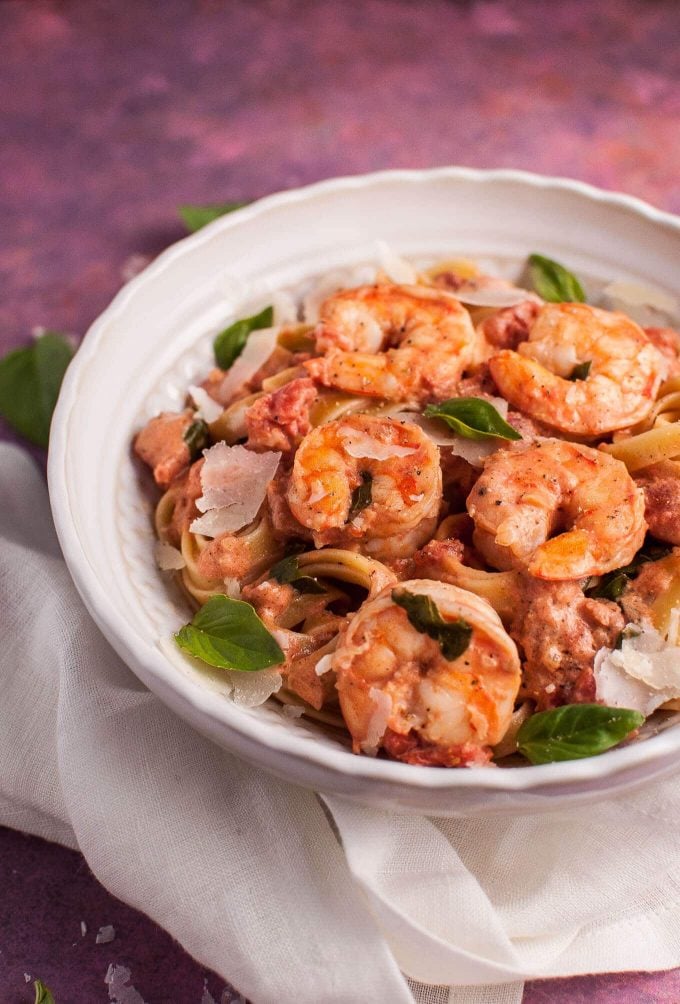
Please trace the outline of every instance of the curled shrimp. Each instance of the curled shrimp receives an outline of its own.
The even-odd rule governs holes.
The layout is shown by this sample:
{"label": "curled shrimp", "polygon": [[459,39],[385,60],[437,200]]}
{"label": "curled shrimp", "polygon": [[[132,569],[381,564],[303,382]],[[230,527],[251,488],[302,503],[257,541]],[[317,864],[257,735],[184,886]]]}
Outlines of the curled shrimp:
{"label": "curled shrimp", "polygon": [[444,291],[423,286],[405,286],[385,284],[343,291],[326,300],[322,306],[316,332],[316,348],[323,356],[308,361],[305,365],[310,374],[323,384],[350,393],[418,403],[433,399],[442,399],[452,395],[464,369],[476,358],[479,340],[468,313],[454,296]]}
{"label": "curled shrimp", "polygon": [[608,312],[578,302],[543,305],[529,330],[528,339],[517,346],[517,351],[506,349],[492,356],[489,361],[491,374],[502,395],[513,405],[532,417],[564,433],[591,438],[633,425],[643,420],[651,410],[667,367],[665,360],[639,326],[621,313]]}
{"label": "curled shrimp", "polygon": [[492,566],[502,569],[522,568],[537,578],[551,580],[571,580],[605,573],[629,563],[642,544],[647,527],[644,516],[644,495],[634,482],[623,463],[594,448],[555,439],[516,443],[490,456],[467,501],[467,508],[475,523],[474,544]]}
{"label": "curled shrimp", "polygon": [[425,433],[415,425],[367,415],[355,415],[319,426],[304,438],[296,453],[287,493],[288,503],[296,519],[311,531],[316,547],[331,544],[354,548],[379,559],[388,560],[407,556],[429,539],[435,528],[442,495],[442,479],[437,448]]}
{"label": "curled shrimp", "polygon": [[[354,752],[374,753],[382,746],[391,756],[409,763],[452,766],[486,762],[490,756],[489,747],[500,741],[509,726],[520,682],[520,662],[515,644],[506,633],[497,614],[486,601],[454,585],[425,579],[414,579],[384,589],[377,597],[365,603],[351,620],[340,639],[332,660],[342,713],[353,740]],[[460,655],[448,659],[440,642],[415,626],[401,603],[405,595],[427,598],[434,605],[443,625],[462,625],[470,640]]]}

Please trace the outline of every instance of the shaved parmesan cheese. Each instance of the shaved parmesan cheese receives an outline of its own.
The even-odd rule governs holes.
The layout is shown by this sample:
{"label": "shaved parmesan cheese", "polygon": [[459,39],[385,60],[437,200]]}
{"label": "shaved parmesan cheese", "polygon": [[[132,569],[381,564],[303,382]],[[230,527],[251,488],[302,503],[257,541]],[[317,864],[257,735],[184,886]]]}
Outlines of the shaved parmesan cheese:
{"label": "shaved parmesan cheese", "polygon": [[315,674],[320,677],[328,672],[332,669],[332,661],[333,657],[332,653],[328,653],[320,658],[315,667]]}
{"label": "shaved parmesan cheese", "polygon": [[96,936],[96,944],[106,944],[112,942],[115,938],[115,928],[111,925],[105,925],[107,926],[100,927]]}
{"label": "shaved parmesan cheese", "polygon": [[382,443],[368,433],[349,428],[339,429],[338,434],[343,441],[345,452],[355,459],[373,459],[378,461],[409,456],[417,452],[417,447],[403,447],[396,444]]}
{"label": "shaved parmesan cheese", "polygon": [[111,963],[103,980],[108,988],[109,1001],[113,1004],[145,1004],[144,999],[130,982],[131,973],[129,969],[121,965]]}
{"label": "shaved parmesan cheese", "polygon": [[395,253],[385,241],[377,240],[376,245],[378,260],[383,271],[391,281],[398,284],[413,285],[418,283],[418,273],[412,264]]}
{"label": "shaved parmesan cheese", "polygon": [[[277,667],[253,672],[230,670],[219,670],[219,692],[230,697],[237,704],[244,707],[253,707],[264,703],[270,696],[281,688],[283,680]],[[211,674],[211,667],[178,648],[170,636],[158,639],[157,646],[170,663],[185,673],[190,672],[192,676],[197,673],[205,679],[206,671]],[[276,636],[286,632],[271,632]],[[282,648],[281,637],[276,637]]]}
{"label": "shaved parmesan cheese", "polygon": [[225,594],[230,598],[235,599],[239,599],[241,594],[240,582],[235,578],[225,578],[224,580]]}
{"label": "shaved parmesan cheese", "polygon": [[454,296],[463,303],[472,306],[495,308],[500,309],[514,306],[529,299],[536,299],[535,295],[526,290],[510,286],[496,286],[480,287],[472,281],[469,285],[465,284],[454,291]]}
{"label": "shaved parmesan cheese", "polygon": [[630,708],[639,711],[647,716],[668,700],[680,697],[680,647],[666,644],[662,636],[652,628],[642,628],[639,634],[623,639],[621,650],[600,649],[595,658],[594,669],[597,697],[609,706]]}
{"label": "shaved parmesan cheese", "polygon": [[186,566],[186,562],[180,550],[166,542],[157,541],[154,552],[156,563],[159,569],[163,571],[169,571],[180,570]]}
{"label": "shaved parmesan cheese", "polygon": [[385,732],[392,710],[392,701],[390,696],[376,687],[370,687],[369,696],[374,703],[375,709],[369,720],[366,737],[360,744],[362,752],[370,756],[375,756]]}
{"label": "shaved parmesan cheese", "polygon": [[[454,455],[462,457],[475,468],[482,468],[487,457],[498,450],[499,444],[496,439],[471,440],[457,435],[442,422],[425,418],[417,412],[400,412],[392,416],[395,420],[410,422],[419,426],[438,447],[449,448]],[[503,401],[504,407],[507,415],[507,403]]]}
{"label": "shaved parmesan cheese", "polygon": [[300,718],[304,713],[304,707],[300,705],[290,704],[283,704],[282,711],[285,716],[292,718]]}
{"label": "shaved parmesan cheese", "polygon": [[298,321],[298,308],[296,300],[289,292],[283,291],[278,291],[273,293],[271,299],[273,310],[273,320],[275,326],[280,326],[288,324],[296,324]]}
{"label": "shaved parmesan cheese", "polygon": [[270,357],[276,346],[279,330],[278,326],[253,331],[249,335],[242,353],[238,356],[231,367],[226,373],[219,386],[218,393],[221,401],[227,402],[248,382]]}
{"label": "shaved parmesan cheese", "polygon": [[214,422],[223,413],[223,406],[208,394],[206,390],[198,386],[191,385],[187,390],[197,410],[197,416],[203,419],[207,424]]}
{"label": "shaved parmesan cheese", "polygon": [[281,456],[278,452],[255,453],[240,445],[232,446],[220,442],[204,452],[205,461],[201,470],[201,485],[203,494],[196,502],[196,506],[204,515],[193,521],[190,527],[192,532],[214,537],[227,532],[234,532],[249,524],[256,516],[265,498],[267,486],[274,476]]}
{"label": "shaved parmesan cheese", "polygon": [[678,303],[676,299],[657,287],[648,284],[625,280],[617,280],[607,285],[602,292],[604,303],[610,309],[621,311],[642,326],[651,326],[674,319],[678,312]]}
{"label": "shaved parmesan cheese", "polygon": [[269,697],[280,689],[283,682],[281,674],[275,669],[271,669],[254,672],[226,671],[233,688],[231,696],[235,704],[245,707],[254,707],[263,704]]}
{"label": "shaved parmesan cheese", "polygon": [[315,480],[312,484],[312,491],[308,499],[308,504],[314,504],[327,496],[328,493],[320,480]]}

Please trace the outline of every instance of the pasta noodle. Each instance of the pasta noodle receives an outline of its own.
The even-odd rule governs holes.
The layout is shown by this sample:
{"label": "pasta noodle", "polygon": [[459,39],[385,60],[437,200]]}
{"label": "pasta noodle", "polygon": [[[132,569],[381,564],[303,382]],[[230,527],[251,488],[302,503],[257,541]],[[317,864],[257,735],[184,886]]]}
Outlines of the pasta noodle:
{"label": "pasta noodle", "polygon": [[680,424],[668,424],[662,423],[649,430],[613,443],[601,445],[600,449],[623,462],[631,473],[640,471],[647,467],[665,460],[680,458]]}

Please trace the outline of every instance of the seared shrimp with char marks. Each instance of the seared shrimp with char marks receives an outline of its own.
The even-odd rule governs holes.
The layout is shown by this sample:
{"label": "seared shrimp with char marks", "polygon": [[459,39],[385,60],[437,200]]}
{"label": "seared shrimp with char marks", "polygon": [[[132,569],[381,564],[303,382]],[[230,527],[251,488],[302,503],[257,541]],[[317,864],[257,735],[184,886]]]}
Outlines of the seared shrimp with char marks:
{"label": "seared shrimp with char marks", "polygon": [[[398,760],[425,765],[454,766],[488,762],[491,746],[499,742],[508,728],[520,682],[520,664],[517,649],[490,605],[473,594],[447,583],[415,578],[387,588],[361,607],[341,636],[333,661],[342,713],[352,736],[354,752],[374,753],[381,747]],[[442,636],[423,631],[418,619],[404,608],[414,603],[427,604],[439,620]],[[464,640],[450,651],[442,639],[447,631],[459,632]]]}
{"label": "seared shrimp with char marks", "polygon": [[516,351],[505,349],[490,358],[489,365],[492,376],[502,395],[518,409],[564,433],[588,438],[599,437],[642,421],[652,409],[658,389],[667,371],[667,363],[639,326],[627,317],[579,303],[545,304],[529,329],[528,340],[519,344]]}
{"label": "seared shrimp with char marks", "polygon": [[489,457],[467,501],[467,508],[475,523],[474,544],[490,564],[499,569],[524,568],[534,577],[550,580],[567,580],[602,574],[629,563],[642,544],[647,527],[644,516],[644,494],[636,485],[622,462],[590,447],[554,439],[515,443]]}
{"label": "seared shrimp with char marks", "polygon": [[383,284],[344,291],[328,299],[322,306],[316,332],[316,350],[324,355],[306,362],[305,367],[322,384],[350,393],[418,403],[451,396],[465,368],[477,358],[479,340],[468,313],[453,295],[430,287]]}
{"label": "seared shrimp with char marks", "polygon": [[422,430],[413,424],[363,415],[356,415],[328,423],[315,429],[304,438],[296,453],[287,493],[288,503],[295,518],[311,531],[316,547],[330,544],[352,547],[379,559],[389,560],[408,556],[433,535],[442,496],[442,479],[437,448]]}

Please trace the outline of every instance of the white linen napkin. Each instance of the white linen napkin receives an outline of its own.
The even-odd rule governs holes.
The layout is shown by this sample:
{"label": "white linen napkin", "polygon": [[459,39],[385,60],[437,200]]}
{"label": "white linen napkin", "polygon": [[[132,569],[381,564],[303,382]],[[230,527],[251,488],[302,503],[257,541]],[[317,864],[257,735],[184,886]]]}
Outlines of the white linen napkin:
{"label": "white linen napkin", "polygon": [[15,448],[0,443],[0,822],[81,849],[96,876],[113,894],[151,916],[203,964],[214,969],[257,1004],[296,1000],[300,1004],[413,1004],[518,1004],[525,977],[570,975],[598,971],[672,968],[680,964],[680,790],[674,778],[596,805],[536,815],[455,821],[396,815],[325,796],[334,827],[316,795],[267,776],[197,735],[142,686],[100,635],[74,589],[56,543],[44,483],[30,459]]}

